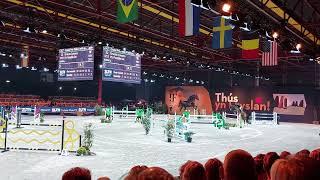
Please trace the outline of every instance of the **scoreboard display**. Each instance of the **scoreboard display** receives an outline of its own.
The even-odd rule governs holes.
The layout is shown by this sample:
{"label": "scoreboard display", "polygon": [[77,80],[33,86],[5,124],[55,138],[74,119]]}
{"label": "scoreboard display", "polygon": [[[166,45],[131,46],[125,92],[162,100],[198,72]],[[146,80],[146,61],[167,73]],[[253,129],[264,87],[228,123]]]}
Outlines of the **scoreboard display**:
{"label": "scoreboard display", "polygon": [[94,66],[94,47],[92,46],[88,46],[84,47],[79,47],[64,49],[60,49],[59,52],[59,58],[58,77],[58,81],[74,81],[89,80],[93,80]]}
{"label": "scoreboard display", "polygon": [[141,82],[141,56],[138,54],[131,52],[127,51],[123,51],[110,47],[107,46],[103,47],[103,54],[102,75],[102,79],[105,81],[121,82],[128,83],[140,84]]}

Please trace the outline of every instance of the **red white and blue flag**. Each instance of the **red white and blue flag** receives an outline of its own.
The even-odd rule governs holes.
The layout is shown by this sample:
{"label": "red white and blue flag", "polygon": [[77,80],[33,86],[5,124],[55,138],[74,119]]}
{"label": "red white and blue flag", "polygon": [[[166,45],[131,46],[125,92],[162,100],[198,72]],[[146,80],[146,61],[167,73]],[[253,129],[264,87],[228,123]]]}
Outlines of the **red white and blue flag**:
{"label": "red white and blue flag", "polygon": [[179,32],[180,36],[189,36],[196,35],[199,33],[200,23],[200,16],[201,8],[198,6],[196,6],[191,3],[191,0],[179,0],[179,5],[178,3],[179,9]]}

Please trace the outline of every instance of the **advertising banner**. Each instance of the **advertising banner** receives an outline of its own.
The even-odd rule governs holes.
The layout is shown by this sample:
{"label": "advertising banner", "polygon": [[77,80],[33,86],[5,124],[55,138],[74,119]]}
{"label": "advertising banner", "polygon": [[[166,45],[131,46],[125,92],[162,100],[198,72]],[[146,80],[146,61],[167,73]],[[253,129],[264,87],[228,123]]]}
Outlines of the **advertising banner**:
{"label": "advertising banner", "polygon": [[278,114],[293,115],[303,115],[305,114],[306,106],[307,106],[306,101],[304,94],[273,94],[274,102],[275,100],[275,105],[274,112],[277,112]]}
{"label": "advertising banner", "polygon": [[175,113],[180,114],[184,111],[189,111],[193,114],[196,111],[197,114],[210,114],[212,113],[212,109],[210,97],[209,92],[202,86],[170,86],[166,88],[165,101],[168,108],[168,112],[169,114],[173,114]]}

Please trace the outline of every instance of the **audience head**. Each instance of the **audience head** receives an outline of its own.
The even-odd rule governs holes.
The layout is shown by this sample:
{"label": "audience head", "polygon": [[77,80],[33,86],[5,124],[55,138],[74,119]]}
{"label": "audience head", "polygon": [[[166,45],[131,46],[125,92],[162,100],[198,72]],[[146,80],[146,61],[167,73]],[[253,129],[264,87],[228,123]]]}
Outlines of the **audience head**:
{"label": "audience head", "polygon": [[247,152],[243,150],[233,150],[227,154],[225,158],[223,167],[224,169],[224,179],[227,180],[256,180],[257,178],[255,168],[255,164],[254,160],[251,155]]}
{"label": "audience head", "polygon": [[169,173],[165,170],[159,167],[151,167],[142,171],[138,176],[138,180],[174,180],[174,177]]}
{"label": "audience head", "polygon": [[90,170],[86,169],[87,168],[76,167],[74,168],[73,168],[64,173],[62,177],[62,180],[91,180],[91,174]]}
{"label": "audience head", "polygon": [[222,174],[220,173],[223,173],[223,165],[221,161],[215,158],[214,159],[210,159],[206,162],[205,166],[205,170],[206,178],[208,180],[218,180],[222,179]]}
{"label": "audience head", "polygon": [[310,157],[315,160],[320,160],[320,149],[315,149],[317,150],[313,150],[310,154]]}
{"label": "audience head", "polygon": [[290,154],[291,156],[291,153],[287,151],[282,151],[280,155],[280,159],[286,159]]}
{"label": "audience head", "polygon": [[96,180],[110,180],[110,178],[108,177],[100,177]]}
{"label": "audience head", "polygon": [[319,166],[316,161],[309,158],[300,156],[301,157],[296,157],[286,160],[288,159],[280,159],[275,162],[271,169],[271,180],[291,180],[314,179],[318,179],[320,178],[317,169]]}
{"label": "audience head", "polygon": [[295,156],[309,157],[310,151],[306,149],[304,149],[300,151],[295,154]]}
{"label": "audience head", "polygon": [[198,162],[194,161],[191,161],[185,166],[183,172],[181,177],[180,175],[180,179],[183,180],[191,180],[195,179],[200,180],[206,180],[205,171],[205,170],[202,164]]}
{"label": "audience head", "polygon": [[179,170],[179,176],[182,177],[182,175],[186,166],[191,163],[194,162],[189,160],[181,166]]}
{"label": "audience head", "polygon": [[256,171],[259,175],[260,173],[264,173],[263,162],[264,156],[266,155],[262,154],[259,154],[255,157],[254,158],[256,170]]}
{"label": "audience head", "polygon": [[148,168],[147,166],[134,166],[134,168],[133,166],[125,179],[126,180],[136,180],[138,179],[138,175],[144,170]]}
{"label": "audience head", "polygon": [[280,158],[278,154],[275,152],[268,152],[265,156],[263,160],[263,166],[266,173],[269,178],[270,178],[270,171],[273,164],[276,160]]}

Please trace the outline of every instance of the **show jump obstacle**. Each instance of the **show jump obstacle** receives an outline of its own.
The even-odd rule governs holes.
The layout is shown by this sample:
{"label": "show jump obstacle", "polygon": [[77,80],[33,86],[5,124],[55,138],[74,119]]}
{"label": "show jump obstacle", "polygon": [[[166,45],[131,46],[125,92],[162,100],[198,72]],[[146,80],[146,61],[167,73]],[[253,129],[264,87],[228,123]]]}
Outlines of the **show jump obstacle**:
{"label": "show jump obstacle", "polygon": [[252,112],[251,116],[252,118],[252,124],[260,124],[277,125],[278,123],[278,116],[276,112],[270,113],[260,113]]}
{"label": "show jump obstacle", "polygon": [[63,150],[66,150],[70,152],[75,152],[81,145],[81,138],[80,134],[76,131],[75,126],[75,122],[70,120],[62,120],[62,124],[55,124],[33,123],[21,123],[20,126],[24,128],[16,128],[17,123],[13,122],[9,122],[1,109],[0,126],[0,147],[3,151],[14,150],[22,150],[45,151],[54,151],[59,152]]}

